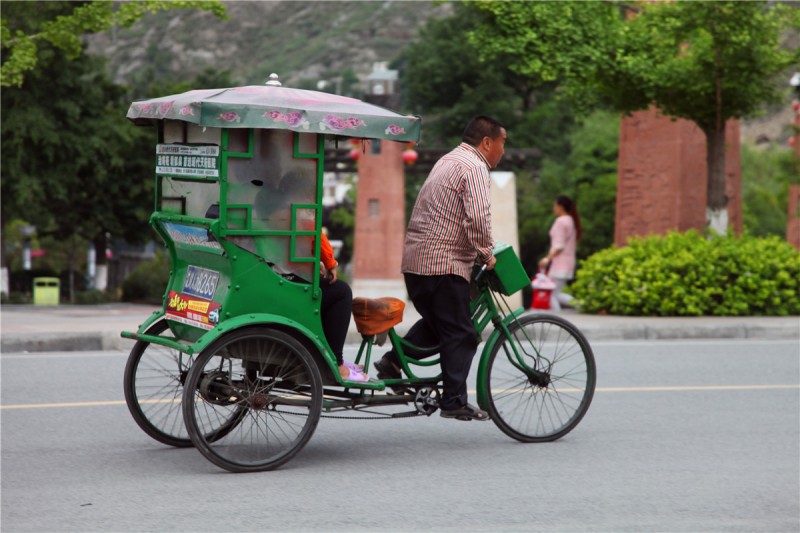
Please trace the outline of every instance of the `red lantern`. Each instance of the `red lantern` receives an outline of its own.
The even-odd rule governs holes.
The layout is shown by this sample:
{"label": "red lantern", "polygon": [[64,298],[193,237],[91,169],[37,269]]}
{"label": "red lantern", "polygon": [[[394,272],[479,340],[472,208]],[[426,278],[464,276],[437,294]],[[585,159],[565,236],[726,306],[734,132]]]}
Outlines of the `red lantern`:
{"label": "red lantern", "polygon": [[418,154],[414,149],[409,148],[403,152],[402,157],[403,161],[408,165],[413,165],[418,158]]}
{"label": "red lantern", "polygon": [[361,155],[361,150],[358,148],[353,148],[350,150],[349,157],[353,160],[357,162]]}
{"label": "red lantern", "polygon": [[800,103],[798,100],[794,100],[792,103],[792,107],[793,111],[797,114],[799,111],[800,113]]}

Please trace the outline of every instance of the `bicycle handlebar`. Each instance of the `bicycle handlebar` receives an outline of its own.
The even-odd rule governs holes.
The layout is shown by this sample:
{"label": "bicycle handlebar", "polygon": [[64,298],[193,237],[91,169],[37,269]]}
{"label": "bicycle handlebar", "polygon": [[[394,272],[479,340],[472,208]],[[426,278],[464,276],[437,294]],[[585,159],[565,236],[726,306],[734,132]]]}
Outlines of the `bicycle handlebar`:
{"label": "bicycle handlebar", "polygon": [[482,267],[481,267],[479,271],[475,276],[475,278],[474,278],[476,282],[479,280],[486,270],[488,266],[487,262],[486,264],[485,262]]}

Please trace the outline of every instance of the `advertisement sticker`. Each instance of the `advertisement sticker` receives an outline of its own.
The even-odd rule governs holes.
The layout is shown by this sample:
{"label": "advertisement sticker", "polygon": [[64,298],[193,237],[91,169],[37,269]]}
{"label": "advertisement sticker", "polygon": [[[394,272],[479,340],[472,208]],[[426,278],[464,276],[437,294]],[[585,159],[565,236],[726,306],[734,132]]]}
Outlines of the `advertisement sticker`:
{"label": "advertisement sticker", "polygon": [[219,317],[221,308],[221,304],[203,300],[199,300],[187,294],[170,291],[167,304],[166,313],[166,318],[174,321],[208,330],[211,330],[219,321]]}

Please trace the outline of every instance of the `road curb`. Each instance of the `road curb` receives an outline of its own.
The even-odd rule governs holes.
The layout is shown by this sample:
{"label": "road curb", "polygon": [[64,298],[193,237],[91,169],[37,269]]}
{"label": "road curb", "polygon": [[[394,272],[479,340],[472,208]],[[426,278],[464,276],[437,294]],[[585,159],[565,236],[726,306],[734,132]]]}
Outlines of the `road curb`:
{"label": "road curb", "polygon": [[[657,326],[645,324],[616,324],[613,328],[598,324],[577,325],[590,342],[609,341],[666,340],[760,339],[777,340],[800,340],[800,321],[797,326],[781,324],[777,324],[773,326],[737,324],[714,324],[691,326],[683,324],[668,324]],[[3,335],[0,341],[0,351],[8,353],[74,351],[129,351],[135,342],[121,337],[118,332],[50,332],[46,333],[8,333]],[[352,327],[345,340],[349,344],[357,344],[361,342],[361,335]],[[410,325],[397,327],[397,331],[401,336],[406,333]]]}
{"label": "road curb", "polygon": [[34,335],[26,334],[4,334],[0,343],[0,351],[4,353],[75,351],[129,351],[133,345],[134,341],[120,337],[119,333],[107,332],[88,332],[72,333],[64,332],[62,333],[46,333]]}

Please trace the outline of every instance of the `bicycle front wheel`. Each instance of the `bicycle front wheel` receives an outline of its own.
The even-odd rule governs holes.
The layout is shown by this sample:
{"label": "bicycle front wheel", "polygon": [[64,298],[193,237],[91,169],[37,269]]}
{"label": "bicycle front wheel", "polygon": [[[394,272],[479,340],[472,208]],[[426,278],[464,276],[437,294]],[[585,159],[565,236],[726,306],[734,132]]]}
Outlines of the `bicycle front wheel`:
{"label": "bicycle front wheel", "polygon": [[[232,472],[251,472],[269,470],[284,464],[300,451],[313,434],[321,414],[323,392],[321,375],[312,355],[298,340],[285,332],[266,327],[254,327],[235,331],[222,337],[203,351],[192,366],[185,384],[183,396],[184,421],[193,443],[206,458],[218,466]],[[237,424],[222,435],[214,434],[214,420],[237,418]]]}
{"label": "bicycle front wheel", "polygon": [[489,413],[498,428],[511,437],[523,442],[545,442],[557,440],[574,429],[586,413],[592,401],[596,380],[596,367],[591,347],[583,335],[574,325],[556,315],[522,315],[508,327],[510,336],[501,336],[491,351],[483,385],[487,392]]}

